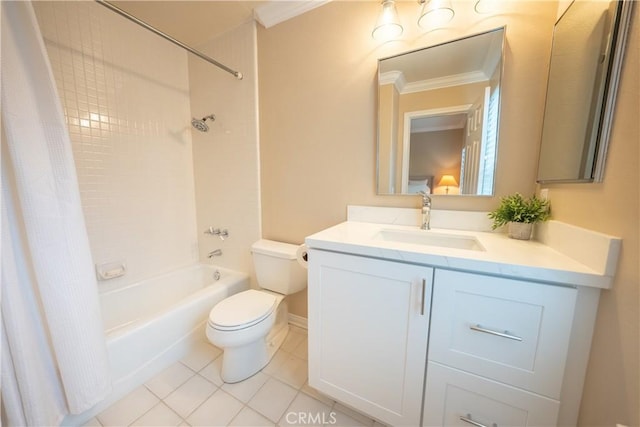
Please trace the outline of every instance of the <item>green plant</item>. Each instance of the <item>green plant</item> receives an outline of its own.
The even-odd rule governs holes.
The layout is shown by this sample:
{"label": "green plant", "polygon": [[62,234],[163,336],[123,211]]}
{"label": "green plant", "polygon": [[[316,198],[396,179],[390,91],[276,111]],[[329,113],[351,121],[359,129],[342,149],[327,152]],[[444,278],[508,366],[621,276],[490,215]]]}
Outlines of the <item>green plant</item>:
{"label": "green plant", "polygon": [[488,214],[489,218],[493,220],[492,228],[495,229],[510,222],[533,223],[546,220],[550,217],[549,206],[549,201],[540,199],[534,195],[528,199],[524,198],[521,194],[517,193],[513,195],[502,197],[500,204],[496,209]]}

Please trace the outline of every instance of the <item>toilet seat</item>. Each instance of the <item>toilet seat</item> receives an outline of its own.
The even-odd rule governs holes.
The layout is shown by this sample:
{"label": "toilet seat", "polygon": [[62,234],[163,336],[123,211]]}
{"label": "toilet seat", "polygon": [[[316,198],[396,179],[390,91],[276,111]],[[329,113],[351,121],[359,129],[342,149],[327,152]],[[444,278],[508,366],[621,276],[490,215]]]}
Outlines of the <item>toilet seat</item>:
{"label": "toilet seat", "polygon": [[274,295],[264,292],[256,290],[248,290],[234,295],[223,300],[216,305],[210,312],[209,317],[208,324],[215,329],[227,331],[239,330],[251,327],[259,323],[269,316],[273,312],[277,305],[277,299]]}

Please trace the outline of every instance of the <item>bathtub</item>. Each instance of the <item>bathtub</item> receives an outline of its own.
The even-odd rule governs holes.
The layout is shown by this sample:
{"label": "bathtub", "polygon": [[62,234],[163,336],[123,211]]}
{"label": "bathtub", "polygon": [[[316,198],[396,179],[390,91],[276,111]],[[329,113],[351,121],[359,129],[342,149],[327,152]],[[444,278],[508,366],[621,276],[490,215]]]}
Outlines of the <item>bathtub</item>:
{"label": "bathtub", "polygon": [[210,265],[198,264],[101,294],[100,298],[108,351],[114,385],[125,381],[131,386],[138,385],[147,380],[148,374],[179,359],[187,353],[194,340],[204,340],[204,325],[213,306],[224,298],[249,288],[249,278],[247,274]]}

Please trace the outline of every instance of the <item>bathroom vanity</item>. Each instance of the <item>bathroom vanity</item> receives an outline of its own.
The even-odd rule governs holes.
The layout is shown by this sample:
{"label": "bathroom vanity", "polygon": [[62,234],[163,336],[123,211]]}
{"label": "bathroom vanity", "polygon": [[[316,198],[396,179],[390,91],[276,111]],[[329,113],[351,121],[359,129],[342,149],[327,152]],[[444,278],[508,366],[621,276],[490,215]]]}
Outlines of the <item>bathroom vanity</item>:
{"label": "bathroom vanity", "polygon": [[384,209],[372,219],[385,222],[366,222],[350,208],[350,220],[306,238],[309,248],[309,384],[318,390],[389,425],[424,426],[448,425],[498,426],[576,425],[600,291],[611,286],[621,240],[554,221],[540,228],[540,241],[515,241],[500,233],[435,228],[460,213],[434,212],[432,231],[420,230],[413,220],[413,210]]}

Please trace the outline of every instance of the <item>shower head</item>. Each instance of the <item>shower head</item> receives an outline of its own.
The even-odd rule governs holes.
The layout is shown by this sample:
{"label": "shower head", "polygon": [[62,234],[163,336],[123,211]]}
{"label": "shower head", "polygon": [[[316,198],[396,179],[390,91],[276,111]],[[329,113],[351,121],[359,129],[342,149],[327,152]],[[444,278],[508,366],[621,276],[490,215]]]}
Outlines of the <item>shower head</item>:
{"label": "shower head", "polygon": [[206,120],[209,119],[212,121],[215,121],[215,115],[211,114],[207,116],[206,116],[201,119],[199,119],[193,118],[191,122],[192,126],[199,131],[204,132],[208,132],[210,127],[206,124]]}

